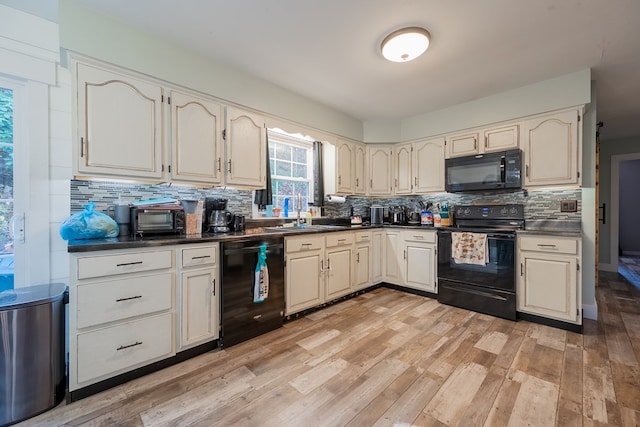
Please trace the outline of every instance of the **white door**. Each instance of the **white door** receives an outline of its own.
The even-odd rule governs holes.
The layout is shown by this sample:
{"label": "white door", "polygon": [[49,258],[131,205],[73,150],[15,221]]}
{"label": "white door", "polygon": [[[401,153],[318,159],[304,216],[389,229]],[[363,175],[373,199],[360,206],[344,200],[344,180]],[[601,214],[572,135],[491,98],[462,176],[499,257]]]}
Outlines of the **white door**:
{"label": "white door", "polygon": [[197,343],[209,341],[218,338],[218,308],[216,286],[217,268],[208,268],[190,271],[182,273],[182,318],[181,345],[186,346]]}
{"label": "white door", "polygon": [[19,232],[20,228],[24,229],[24,216],[20,217],[13,214],[20,211],[16,206],[14,195],[14,94],[15,85],[0,80],[0,291],[14,288],[14,261],[15,239],[23,239],[24,235]]}
{"label": "white door", "polygon": [[412,180],[413,182],[412,165],[412,144],[404,144],[396,147],[394,156],[395,160],[395,171],[394,190],[395,194],[411,194],[413,189]]}
{"label": "white door", "polygon": [[49,181],[49,168],[35,167],[48,162],[48,121],[40,119],[48,117],[48,88],[45,84],[4,79],[0,79],[0,291],[8,289],[44,283],[50,281],[49,204],[49,186],[41,184]]}
{"label": "white door", "polygon": [[227,112],[226,130],[227,176],[226,180],[227,184],[255,188],[263,188],[266,181],[266,130],[263,117],[240,110],[228,107]]}
{"label": "white door", "polygon": [[445,188],[444,178],[445,176],[445,150],[444,137],[414,143],[413,161],[414,179],[414,193],[421,194],[431,192],[443,192]]}

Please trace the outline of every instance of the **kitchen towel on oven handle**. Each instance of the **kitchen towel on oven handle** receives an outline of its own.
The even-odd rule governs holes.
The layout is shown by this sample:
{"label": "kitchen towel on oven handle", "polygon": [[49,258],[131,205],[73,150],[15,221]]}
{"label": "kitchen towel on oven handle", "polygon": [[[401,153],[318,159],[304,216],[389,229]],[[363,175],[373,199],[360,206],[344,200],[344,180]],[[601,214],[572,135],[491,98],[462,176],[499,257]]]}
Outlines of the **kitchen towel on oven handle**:
{"label": "kitchen towel on oven handle", "polygon": [[488,261],[487,235],[483,233],[461,232],[451,232],[452,246],[452,258],[456,264],[469,264],[485,266]]}

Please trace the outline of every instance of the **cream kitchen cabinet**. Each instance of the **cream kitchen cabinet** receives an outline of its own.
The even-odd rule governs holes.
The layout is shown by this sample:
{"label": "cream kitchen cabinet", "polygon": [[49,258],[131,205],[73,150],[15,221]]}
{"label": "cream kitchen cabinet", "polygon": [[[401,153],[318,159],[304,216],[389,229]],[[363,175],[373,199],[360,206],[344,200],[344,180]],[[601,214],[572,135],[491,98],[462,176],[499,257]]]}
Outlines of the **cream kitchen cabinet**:
{"label": "cream kitchen cabinet", "polygon": [[517,281],[517,311],[548,318],[576,324],[582,324],[581,305],[581,274],[580,270],[581,248],[581,242],[580,238],[537,235],[518,235],[518,249],[519,273]]}
{"label": "cream kitchen cabinet", "polygon": [[224,181],[222,132],[224,107],[218,103],[205,98],[174,90],[170,94],[171,124],[171,180],[199,184],[221,185]]}
{"label": "cream kitchen cabinet", "polygon": [[393,167],[393,147],[389,145],[373,144],[367,145],[368,157],[368,172],[369,186],[368,195],[391,195],[393,192],[393,178],[394,174]]}
{"label": "cream kitchen cabinet", "polygon": [[354,240],[354,232],[339,232],[332,233],[285,237],[285,266],[286,308],[285,313],[289,315],[324,303],[348,294],[352,291],[352,255]]}
{"label": "cream kitchen cabinet", "polygon": [[336,143],[323,143],[323,149],[325,160],[325,192],[328,194],[336,194],[347,195],[358,194],[362,195],[366,194],[366,176],[367,156],[366,145],[358,142],[342,139],[338,139]]}
{"label": "cream kitchen cabinet", "polygon": [[325,301],[330,301],[350,293],[352,288],[352,255],[354,240],[354,233],[350,232],[343,232],[341,233],[327,233],[325,237],[325,258],[326,260],[324,272],[325,278]]}
{"label": "cream kitchen cabinet", "polygon": [[444,192],[444,180],[445,172],[444,168],[445,162],[445,142],[444,137],[440,137],[417,141],[412,144],[412,156],[411,167],[412,173],[411,177],[412,183],[412,193],[417,194]]}
{"label": "cream kitchen cabinet", "polygon": [[354,253],[354,274],[353,286],[354,290],[361,290],[371,285],[372,281],[372,238],[373,236],[371,231],[359,231],[354,234],[355,238]]}
{"label": "cream kitchen cabinet", "polygon": [[225,130],[226,152],[226,185],[248,188],[264,188],[266,181],[266,162],[267,158],[266,145],[266,130],[264,118],[256,114],[232,107],[226,107],[226,126]]}
{"label": "cream kitchen cabinet", "polygon": [[69,313],[69,389],[72,393],[85,387],[174,355],[175,351],[175,335],[174,328],[175,306],[174,300],[176,275],[174,249],[138,249],[84,253],[72,253],[70,258]]}
{"label": "cream kitchen cabinet", "polygon": [[433,293],[437,293],[436,266],[436,249],[437,233],[433,231],[412,230],[403,230],[402,234],[403,242],[403,259],[404,259],[402,279],[402,285],[415,289]]}
{"label": "cream kitchen cabinet", "polygon": [[385,276],[385,272],[384,268],[386,260],[386,232],[380,228],[372,231],[371,258],[371,282],[375,284],[384,281]]}
{"label": "cream kitchen cabinet", "polygon": [[286,307],[285,314],[289,315],[321,304],[324,300],[324,270],[325,266],[324,253],[324,237],[320,235],[308,235],[285,238],[285,293]]}
{"label": "cream kitchen cabinet", "polygon": [[337,190],[337,194],[353,194],[355,191],[355,175],[354,171],[355,159],[355,148],[352,143],[344,140],[338,139],[337,143],[336,154],[337,176],[336,174]]}
{"label": "cream kitchen cabinet", "polygon": [[387,229],[385,232],[385,242],[384,273],[385,281],[393,284],[400,285],[403,283],[402,274],[404,261],[402,237],[400,229]]}
{"label": "cream kitchen cabinet", "polygon": [[413,190],[413,177],[412,162],[413,154],[412,143],[400,144],[394,147],[394,168],[395,173],[393,190],[395,195],[403,195],[412,194]]}
{"label": "cream kitchen cabinet", "polygon": [[178,286],[179,291],[177,295],[181,309],[179,321],[178,334],[179,350],[181,350],[219,338],[220,319],[219,306],[219,298],[220,292],[218,262],[218,243],[203,245],[188,245],[178,249],[178,265],[180,265],[180,282]]}
{"label": "cream kitchen cabinet", "polygon": [[395,170],[394,187],[394,193],[398,195],[419,194],[431,193],[444,191],[444,180],[445,142],[444,137],[439,137],[406,144],[401,144],[394,147]]}
{"label": "cream kitchen cabinet", "polygon": [[481,128],[477,128],[447,136],[446,139],[447,153],[446,151],[447,158],[472,155],[511,149],[520,148],[520,138],[522,125],[520,121],[493,125]]}
{"label": "cream kitchen cabinet", "polygon": [[524,147],[525,169],[524,183],[526,187],[536,186],[581,184],[580,170],[581,166],[581,123],[582,109],[572,109],[527,119],[524,123]]}
{"label": "cream kitchen cabinet", "polygon": [[73,161],[73,176],[92,176],[136,178],[159,181],[165,178],[163,138],[164,91],[161,85],[112,69],[72,61],[76,79],[75,85],[76,133],[74,140]]}
{"label": "cream kitchen cabinet", "polygon": [[354,168],[355,176],[354,189],[354,193],[358,195],[365,195],[367,190],[367,149],[365,144],[359,143],[354,143],[355,163]]}

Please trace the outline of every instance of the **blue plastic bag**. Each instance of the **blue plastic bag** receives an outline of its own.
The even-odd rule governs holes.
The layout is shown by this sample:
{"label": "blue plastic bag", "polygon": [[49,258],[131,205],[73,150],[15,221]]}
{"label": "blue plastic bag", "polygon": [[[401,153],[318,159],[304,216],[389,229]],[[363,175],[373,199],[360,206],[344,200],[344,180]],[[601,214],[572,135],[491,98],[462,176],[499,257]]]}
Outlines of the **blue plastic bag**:
{"label": "blue plastic bag", "polygon": [[92,239],[113,237],[117,237],[119,233],[119,228],[116,222],[112,218],[105,214],[97,212],[94,212],[95,206],[94,202],[89,202],[88,205],[83,206],[84,210],[72,215],[63,222],[60,228],[60,234],[63,240],[88,239]]}

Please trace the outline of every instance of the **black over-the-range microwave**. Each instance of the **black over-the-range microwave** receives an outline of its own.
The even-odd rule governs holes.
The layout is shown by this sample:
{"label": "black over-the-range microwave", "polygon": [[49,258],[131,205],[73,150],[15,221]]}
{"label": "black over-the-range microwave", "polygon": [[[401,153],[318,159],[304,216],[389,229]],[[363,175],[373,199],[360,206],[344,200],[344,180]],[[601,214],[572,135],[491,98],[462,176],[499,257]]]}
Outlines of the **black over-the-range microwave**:
{"label": "black over-the-range microwave", "polygon": [[522,187],[522,153],[519,148],[505,151],[445,159],[445,191],[450,192],[455,192],[502,189],[518,189]]}

